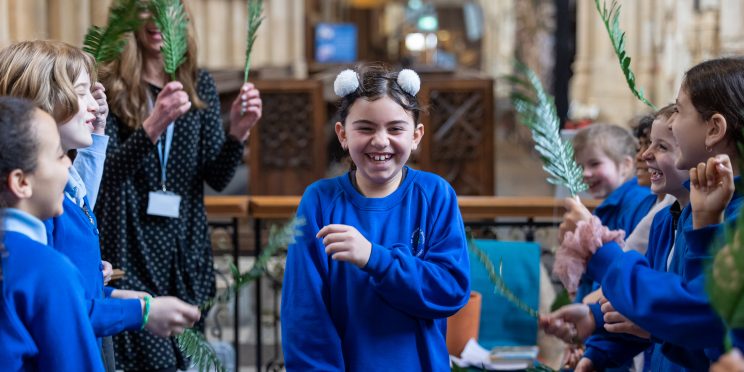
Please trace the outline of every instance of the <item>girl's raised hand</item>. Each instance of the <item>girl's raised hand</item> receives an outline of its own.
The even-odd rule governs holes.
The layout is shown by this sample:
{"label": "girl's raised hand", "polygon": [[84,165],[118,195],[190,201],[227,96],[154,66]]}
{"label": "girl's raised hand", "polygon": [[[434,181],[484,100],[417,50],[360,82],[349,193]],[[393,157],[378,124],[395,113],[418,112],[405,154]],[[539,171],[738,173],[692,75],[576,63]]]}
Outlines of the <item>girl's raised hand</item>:
{"label": "girl's raised hand", "polygon": [[372,245],[357,229],[349,225],[335,224],[330,224],[322,228],[315,237],[322,238],[325,246],[325,253],[329,255],[335,260],[348,262],[362,268],[366,265],[370,258]]}
{"label": "girl's raised hand", "polygon": [[191,107],[191,103],[187,93],[183,89],[183,85],[177,81],[171,81],[165,85],[157,97],[150,114],[145,120],[143,124],[143,128],[153,143],[156,143],[160,136],[166,129],[169,124],[187,112]]}
{"label": "girl's raised hand", "polygon": [[740,372],[744,371],[744,358],[741,353],[738,349],[734,348],[729,352],[719,358],[717,362],[712,365],[709,372]]}
{"label": "girl's raised hand", "polygon": [[94,128],[93,133],[101,135],[105,134],[105,130],[107,118],[109,112],[109,108],[107,102],[107,98],[105,94],[105,87],[99,82],[95,82],[91,89],[91,92],[93,97],[96,101],[99,107],[99,108],[95,115],[95,120],[93,123]]}
{"label": "girl's raised hand", "polygon": [[564,198],[564,204],[566,211],[563,216],[563,221],[559,227],[559,242],[562,242],[566,233],[570,231],[573,232],[576,228],[579,221],[587,221],[591,218],[592,214],[581,202],[578,196]]}
{"label": "girl's raised hand", "polygon": [[723,221],[723,211],[731,200],[734,192],[733,170],[730,158],[724,154],[720,154],[710,158],[705,163],[701,162],[694,168],[690,168],[690,201],[692,209],[693,221],[693,228],[698,229],[710,225],[719,223]]}
{"label": "girl's raised hand", "polygon": [[246,141],[252,128],[257,124],[262,115],[262,101],[260,97],[260,92],[250,83],[245,83],[241,88],[239,96],[232,103],[230,114],[230,126],[229,133],[240,141]]}

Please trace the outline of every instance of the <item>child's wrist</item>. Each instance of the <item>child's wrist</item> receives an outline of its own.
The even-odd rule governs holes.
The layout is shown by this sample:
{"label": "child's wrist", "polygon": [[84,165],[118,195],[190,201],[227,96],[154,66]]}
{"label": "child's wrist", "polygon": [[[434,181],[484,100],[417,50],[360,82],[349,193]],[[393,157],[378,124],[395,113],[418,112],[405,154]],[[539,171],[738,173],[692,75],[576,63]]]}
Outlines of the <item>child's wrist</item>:
{"label": "child's wrist", "polygon": [[144,329],[147,324],[149,320],[150,311],[151,307],[151,303],[152,297],[148,295],[142,299],[143,303],[143,308],[142,313],[143,315],[142,320],[142,324],[141,329]]}
{"label": "child's wrist", "polygon": [[723,220],[723,212],[713,212],[703,211],[697,212],[693,211],[692,215],[693,219],[693,229],[699,229],[711,225],[720,224]]}

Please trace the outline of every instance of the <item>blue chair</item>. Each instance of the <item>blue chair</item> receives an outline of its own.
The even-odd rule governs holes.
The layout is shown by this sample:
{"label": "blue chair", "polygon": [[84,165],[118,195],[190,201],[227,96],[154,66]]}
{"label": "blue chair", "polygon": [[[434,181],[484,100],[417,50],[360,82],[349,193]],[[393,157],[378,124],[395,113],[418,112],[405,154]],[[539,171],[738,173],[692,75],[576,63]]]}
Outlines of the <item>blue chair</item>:
{"label": "blue chair", "polygon": [[[471,275],[471,289],[483,294],[478,343],[488,350],[498,346],[528,346],[537,344],[537,321],[508,301],[502,296],[494,291],[494,286],[489,279],[485,268],[474,254],[470,253]],[[488,240],[475,240],[476,246],[487,254],[497,271],[500,259],[503,263],[502,275],[506,285],[516,296],[533,309],[538,309],[540,289],[540,247],[537,243]]]}

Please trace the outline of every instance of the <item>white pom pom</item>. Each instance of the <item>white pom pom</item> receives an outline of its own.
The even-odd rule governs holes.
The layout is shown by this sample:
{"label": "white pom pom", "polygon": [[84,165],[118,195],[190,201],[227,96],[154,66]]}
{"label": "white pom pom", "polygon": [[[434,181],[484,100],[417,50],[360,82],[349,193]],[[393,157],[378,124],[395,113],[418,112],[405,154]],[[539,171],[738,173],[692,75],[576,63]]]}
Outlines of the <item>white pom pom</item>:
{"label": "white pom pom", "polygon": [[343,97],[357,90],[359,86],[359,79],[356,72],[350,69],[347,69],[339,73],[334,82],[334,91],[337,96]]}
{"label": "white pom pom", "polygon": [[398,73],[397,82],[402,89],[413,96],[417,94],[420,88],[421,82],[419,76],[415,71],[408,69],[403,69]]}

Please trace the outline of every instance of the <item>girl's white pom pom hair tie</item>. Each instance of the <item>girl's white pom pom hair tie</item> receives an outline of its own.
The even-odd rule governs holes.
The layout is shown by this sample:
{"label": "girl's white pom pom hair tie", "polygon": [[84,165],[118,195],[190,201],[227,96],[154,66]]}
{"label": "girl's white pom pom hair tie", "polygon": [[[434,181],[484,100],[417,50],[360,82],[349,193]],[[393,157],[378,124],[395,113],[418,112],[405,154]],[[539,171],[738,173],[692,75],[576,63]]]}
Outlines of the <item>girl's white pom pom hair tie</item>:
{"label": "girl's white pom pom hair tie", "polygon": [[407,93],[413,96],[417,94],[420,88],[421,82],[418,74],[414,71],[410,69],[403,69],[398,73],[397,82],[400,87]]}
{"label": "girl's white pom pom hair tie", "polygon": [[339,73],[334,82],[334,91],[336,95],[340,97],[344,97],[349,94],[357,90],[360,84],[358,76],[356,72],[350,69],[347,69]]}

